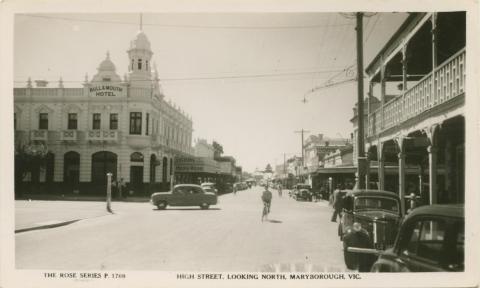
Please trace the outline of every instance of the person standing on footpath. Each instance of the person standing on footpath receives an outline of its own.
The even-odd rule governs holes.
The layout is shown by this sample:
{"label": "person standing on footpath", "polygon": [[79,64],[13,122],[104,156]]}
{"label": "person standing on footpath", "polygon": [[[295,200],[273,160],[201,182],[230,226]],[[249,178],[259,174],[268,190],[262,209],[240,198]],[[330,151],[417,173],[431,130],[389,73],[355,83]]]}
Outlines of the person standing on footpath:
{"label": "person standing on footpath", "polygon": [[337,184],[337,188],[336,189],[333,193],[333,205],[334,211],[331,220],[331,222],[337,222],[337,216],[340,214],[341,210],[341,201],[340,197],[341,185],[339,184]]}
{"label": "person standing on footpath", "polygon": [[118,190],[118,195],[119,199],[122,199],[123,195],[122,194],[122,190],[124,189],[125,185],[123,178],[120,178],[120,180],[117,184]]}

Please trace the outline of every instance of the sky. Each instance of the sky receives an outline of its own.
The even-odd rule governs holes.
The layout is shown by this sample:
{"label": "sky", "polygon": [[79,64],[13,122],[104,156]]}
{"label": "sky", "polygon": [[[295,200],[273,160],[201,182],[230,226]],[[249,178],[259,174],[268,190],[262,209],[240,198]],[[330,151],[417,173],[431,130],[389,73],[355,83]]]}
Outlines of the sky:
{"label": "sky", "polygon": [[[152,14],[144,13],[143,18],[143,29],[150,41],[161,84],[166,100],[171,100],[193,117],[194,137],[217,141],[223,146],[225,154],[233,156],[246,172],[265,168],[266,164],[282,165],[284,152],[288,157],[301,154],[301,137],[296,131],[303,129],[311,131],[305,135],[322,134],[328,137],[350,137],[354,127],[350,121],[357,98],[356,82],[347,82],[309,93],[313,89],[329,83],[340,83],[351,78],[356,68],[355,19],[341,13],[218,13]],[[120,76],[127,72],[129,44],[139,30],[140,14],[92,14],[17,14],[15,18],[14,35],[14,78],[16,87],[24,87],[28,78],[49,80],[49,87],[56,87],[61,76],[66,87],[80,87],[87,73],[91,79],[108,50]],[[364,62],[366,66],[407,17],[407,13],[377,13],[364,18]]]}

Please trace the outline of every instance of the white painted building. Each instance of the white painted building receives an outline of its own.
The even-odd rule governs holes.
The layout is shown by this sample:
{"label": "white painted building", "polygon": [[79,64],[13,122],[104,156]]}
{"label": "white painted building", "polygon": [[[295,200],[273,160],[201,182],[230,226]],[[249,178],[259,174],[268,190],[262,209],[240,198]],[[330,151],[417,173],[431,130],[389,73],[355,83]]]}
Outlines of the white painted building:
{"label": "white painted building", "polygon": [[145,186],[156,187],[167,187],[173,173],[174,157],[178,155],[193,155],[192,142],[192,119],[178,107],[165,101],[156,69],[152,64],[152,52],[149,41],[143,31],[139,31],[130,44],[128,51],[129,62],[128,73],[122,78],[118,75],[114,64],[107,53],[106,58],[99,64],[96,74],[91,79],[86,75],[82,88],[65,88],[61,78],[57,87],[48,87],[47,83],[37,82],[37,87],[33,87],[30,78],[24,88],[14,88],[14,98],[15,140],[17,145],[43,143],[47,145],[49,152],[45,172],[33,173],[27,179],[40,184],[45,183],[67,191],[76,190],[87,194],[97,190],[101,191],[105,185],[105,172],[112,172],[114,179],[122,179],[135,194],[148,190]]}

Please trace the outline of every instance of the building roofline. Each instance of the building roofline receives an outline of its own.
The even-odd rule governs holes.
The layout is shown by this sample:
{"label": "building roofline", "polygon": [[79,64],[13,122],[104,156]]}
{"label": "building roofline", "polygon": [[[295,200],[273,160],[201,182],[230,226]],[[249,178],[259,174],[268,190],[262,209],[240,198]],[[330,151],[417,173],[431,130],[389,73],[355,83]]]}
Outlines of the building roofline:
{"label": "building roofline", "polygon": [[402,24],[390,38],[382,48],[366,67],[365,70],[370,75],[372,67],[379,61],[380,61],[381,57],[386,50],[393,44],[398,37],[415,19],[420,18],[421,18],[428,13],[426,12],[408,12],[409,16],[406,18]]}

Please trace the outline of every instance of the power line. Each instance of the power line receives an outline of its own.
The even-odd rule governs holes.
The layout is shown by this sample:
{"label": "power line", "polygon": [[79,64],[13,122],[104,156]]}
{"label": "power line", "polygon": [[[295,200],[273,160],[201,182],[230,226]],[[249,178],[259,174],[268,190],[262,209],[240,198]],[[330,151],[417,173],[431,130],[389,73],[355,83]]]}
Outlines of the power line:
{"label": "power line", "polygon": [[[194,77],[170,78],[160,78],[160,82],[167,81],[180,81],[201,80],[211,80],[234,79],[256,78],[277,77],[291,76],[302,75],[308,75],[315,74],[330,73],[340,71],[338,70],[319,70],[317,71],[308,71],[285,73],[258,74],[233,75],[227,76],[216,76]],[[63,80],[64,83],[84,83],[84,81],[76,80]],[[149,79],[144,80],[133,80],[129,82],[150,82],[154,80]],[[22,83],[26,81],[13,81],[18,83]]]}
{"label": "power line", "polygon": [[[334,83],[332,82],[333,80],[344,72],[345,72],[348,77],[349,71],[356,66],[355,62],[353,63],[342,70],[335,74],[326,81],[324,83],[322,86],[318,86],[306,92],[305,95],[315,92],[315,91],[331,87],[332,86],[337,86],[346,83],[354,81],[356,81],[356,79],[346,79],[346,80]],[[370,31],[364,40],[364,43],[366,43],[373,32],[376,26],[376,25],[381,17],[381,13],[376,17],[375,22],[374,22]],[[342,14],[347,14],[345,13],[339,13],[346,18],[351,19],[353,19],[357,16],[351,17],[347,17]],[[374,13],[373,15],[368,16],[367,25],[368,25],[370,18],[377,14],[378,13]]]}
{"label": "power line", "polygon": [[[353,26],[353,23],[346,23],[333,25],[329,24],[325,25],[321,24],[313,25],[301,25],[271,26],[231,26],[226,25],[220,26],[198,25],[183,25],[165,24],[143,23],[143,26],[149,26],[169,28],[175,28],[198,29],[256,29],[261,30],[294,29],[307,29],[324,28],[340,26]],[[21,16],[27,17],[49,19],[53,20],[70,21],[93,23],[105,24],[109,24],[130,25],[137,26],[139,23],[119,21],[97,20],[93,20],[54,16],[37,15],[29,14],[21,14]]]}
{"label": "power line", "polygon": [[321,86],[317,86],[306,92],[305,95],[307,95],[323,89],[325,89],[338,86],[344,84],[351,82],[357,81],[357,78],[350,78],[352,79],[348,79],[332,83],[327,83]]}
{"label": "power line", "polygon": [[383,15],[379,14],[378,15],[374,23],[372,26],[372,28],[369,33],[366,37],[364,41],[364,43],[366,43],[371,35],[373,31],[374,30],[377,23],[381,17]]}

